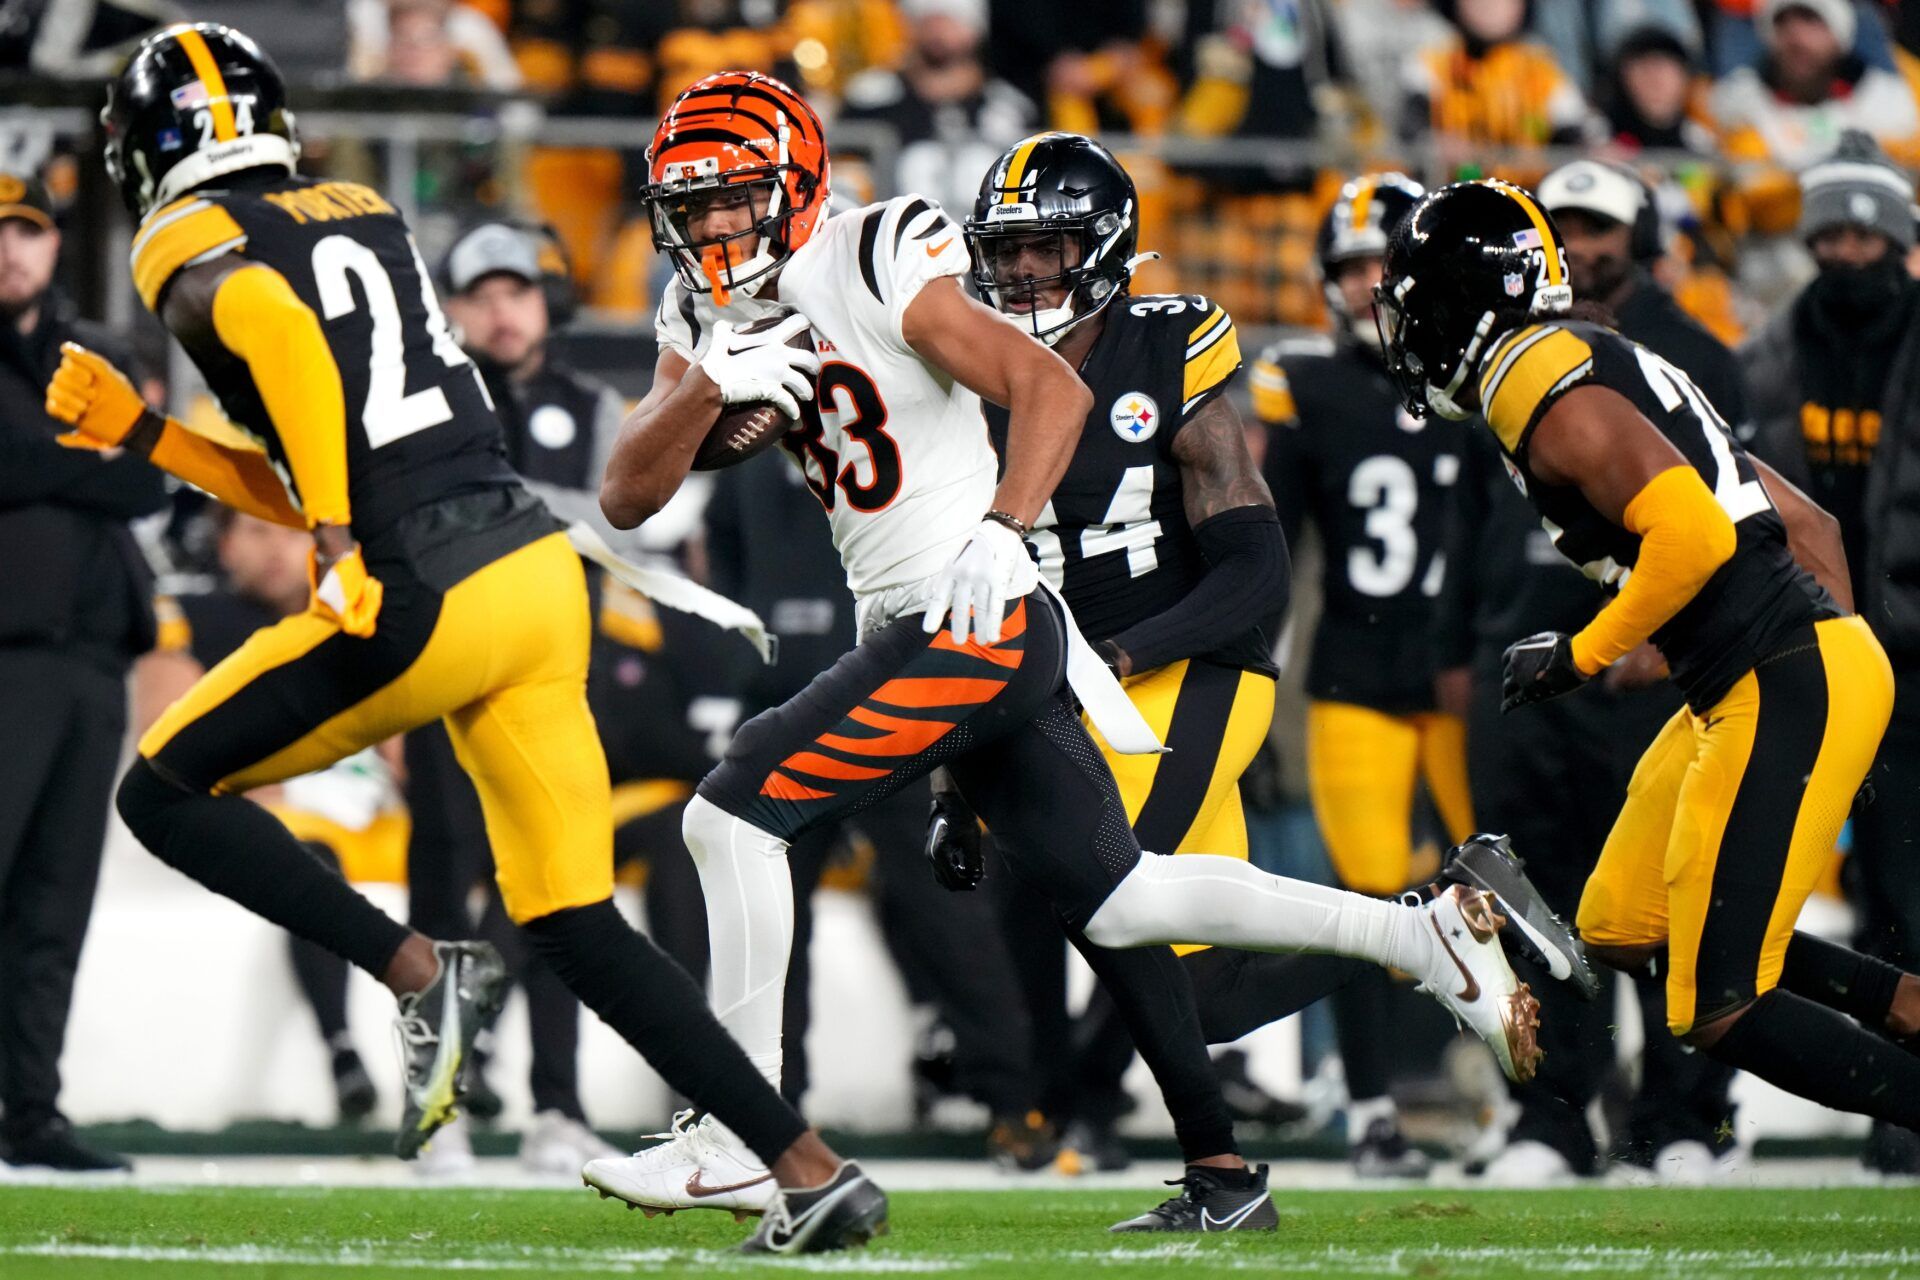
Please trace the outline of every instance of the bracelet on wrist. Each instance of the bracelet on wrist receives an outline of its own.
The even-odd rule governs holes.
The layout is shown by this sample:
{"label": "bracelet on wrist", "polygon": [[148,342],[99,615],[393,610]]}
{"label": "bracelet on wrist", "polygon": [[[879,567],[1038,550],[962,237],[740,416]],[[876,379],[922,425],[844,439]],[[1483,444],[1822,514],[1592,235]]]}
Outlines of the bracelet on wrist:
{"label": "bracelet on wrist", "polygon": [[1008,528],[1024,539],[1030,534],[1031,530],[1027,524],[1009,513],[995,509],[987,512],[982,519],[1000,524]]}

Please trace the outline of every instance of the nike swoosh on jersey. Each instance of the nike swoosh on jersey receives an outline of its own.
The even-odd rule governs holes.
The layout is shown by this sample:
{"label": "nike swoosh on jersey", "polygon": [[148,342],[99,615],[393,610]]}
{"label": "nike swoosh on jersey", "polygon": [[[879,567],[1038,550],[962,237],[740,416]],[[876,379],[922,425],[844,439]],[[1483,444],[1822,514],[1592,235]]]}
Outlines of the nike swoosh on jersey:
{"label": "nike swoosh on jersey", "polygon": [[1444,931],[1435,919],[1429,915],[1429,922],[1447,955],[1457,967],[1466,985],[1457,998],[1467,1003],[1471,1003],[1478,999],[1480,992],[1478,981],[1454,950]]}
{"label": "nike swoosh on jersey", "polygon": [[689,1196],[696,1198],[703,1198],[746,1189],[757,1185],[772,1178],[770,1171],[744,1181],[716,1186],[707,1186],[702,1180],[701,1170],[696,1170],[689,1178],[686,1184],[686,1191]]}
{"label": "nike swoosh on jersey", "polygon": [[1232,1230],[1267,1200],[1268,1196],[1263,1196],[1252,1201],[1225,1217],[1219,1218],[1213,1217],[1208,1209],[1202,1208],[1202,1231]]}
{"label": "nike swoosh on jersey", "polygon": [[946,247],[952,243],[952,236],[936,245],[929,245],[926,250],[928,257],[937,257]]}

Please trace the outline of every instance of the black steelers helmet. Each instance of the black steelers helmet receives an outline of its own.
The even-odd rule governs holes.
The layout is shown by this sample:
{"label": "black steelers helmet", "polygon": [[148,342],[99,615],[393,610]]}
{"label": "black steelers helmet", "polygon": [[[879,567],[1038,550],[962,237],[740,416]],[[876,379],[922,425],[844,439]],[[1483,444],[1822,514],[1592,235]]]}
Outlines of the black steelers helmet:
{"label": "black steelers helmet", "polygon": [[1372,342],[1377,331],[1370,315],[1353,316],[1336,281],[1340,265],[1360,257],[1384,257],[1389,237],[1425,193],[1425,188],[1399,172],[1364,174],[1348,182],[1323,220],[1316,241],[1316,259],[1329,312],[1359,337]]}
{"label": "black steelers helmet", "polygon": [[100,116],[106,136],[105,163],[135,219],[214,178],[259,166],[294,169],[299,153],[293,113],[287,107],[284,80],[270,59],[249,37],[222,24],[177,24],[146,37],[108,88],[108,101]]}
{"label": "black steelers helmet", "polygon": [[1382,283],[1375,288],[1375,312],[1384,354],[1409,412],[1422,417],[1430,410],[1454,420],[1470,416],[1458,396],[1495,337],[1533,318],[1566,314],[1574,301],[1559,233],[1547,214],[1527,191],[1500,180],[1455,183],[1424,197],[1389,238]]}
{"label": "black steelers helmet", "polygon": [[[1035,336],[1051,344],[1126,290],[1136,258],[1138,204],[1134,182],[1108,150],[1092,139],[1072,133],[1050,132],[1029,137],[1004,153],[987,172],[964,232],[973,263],[973,281],[987,303],[1030,328]],[[1031,246],[1034,236],[1055,236],[1049,256],[1060,268],[1043,276],[1017,276],[1021,248]],[[1057,307],[1042,306],[1041,292],[1064,289],[1064,298]]]}

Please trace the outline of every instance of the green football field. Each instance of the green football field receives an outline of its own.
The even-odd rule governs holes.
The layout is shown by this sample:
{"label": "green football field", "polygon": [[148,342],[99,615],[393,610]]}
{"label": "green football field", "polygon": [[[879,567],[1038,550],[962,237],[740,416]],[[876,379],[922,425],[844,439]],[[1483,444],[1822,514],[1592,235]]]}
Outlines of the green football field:
{"label": "green football field", "polygon": [[649,1220],[582,1192],[377,1189],[140,1187],[0,1187],[0,1276],[3,1280],[309,1278],[327,1277],[693,1275],[779,1271],[1106,1280],[1183,1275],[1671,1277],[1920,1277],[1920,1188],[1487,1191],[1283,1192],[1278,1233],[1197,1238],[1115,1238],[1104,1233],[1106,1224],[1151,1202],[1139,1192],[1049,1190],[903,1193],[893,1199],[893,1233],[866,1250],[823,1258],[755,1262],[725,1252],[746,1231],[723,1214],[695,1213]]}

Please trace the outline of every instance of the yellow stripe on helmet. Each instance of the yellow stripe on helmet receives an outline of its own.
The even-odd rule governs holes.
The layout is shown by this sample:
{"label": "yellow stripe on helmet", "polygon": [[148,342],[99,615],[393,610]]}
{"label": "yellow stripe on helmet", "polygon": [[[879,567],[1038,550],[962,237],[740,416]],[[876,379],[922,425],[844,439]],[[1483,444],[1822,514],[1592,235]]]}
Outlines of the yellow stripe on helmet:
{"label": "yellow stripe on helmet", "polygon": [[233,140],[238,136],[232,106],[225,83],[214,56],[201,33],[190,25],[174,28],[173,34],[177,42],[186,53],[195,73],[207,91],[215,141],[221,142]]}
{"label": "yellow stripe on helmet", "polygon": [[1554,237],[1550,222],[1529,194],[1517,186],[1496,180],[1490,184],[1507,195],[1522,207],[1540,238],[1546,264],[1548,285],[1559,285],[1565,282],[1561,268],[1560,247]]}
{"label": "yellow stripe on helmet", "polygon": [[1020,203],[1020,190],[1030,157],[1037,144],[1054,136],[1051,132],[1034,135],[1017,144],[1009,161],[1003,182],[1000,204]]}
{"label": "yellow stripe on helmet", "polygon": [[1367,218],[1377,185],[1376,176],[1368,174],[1358,179],[1349,207],[1349,232],[1357,232],[1367,226]]}

